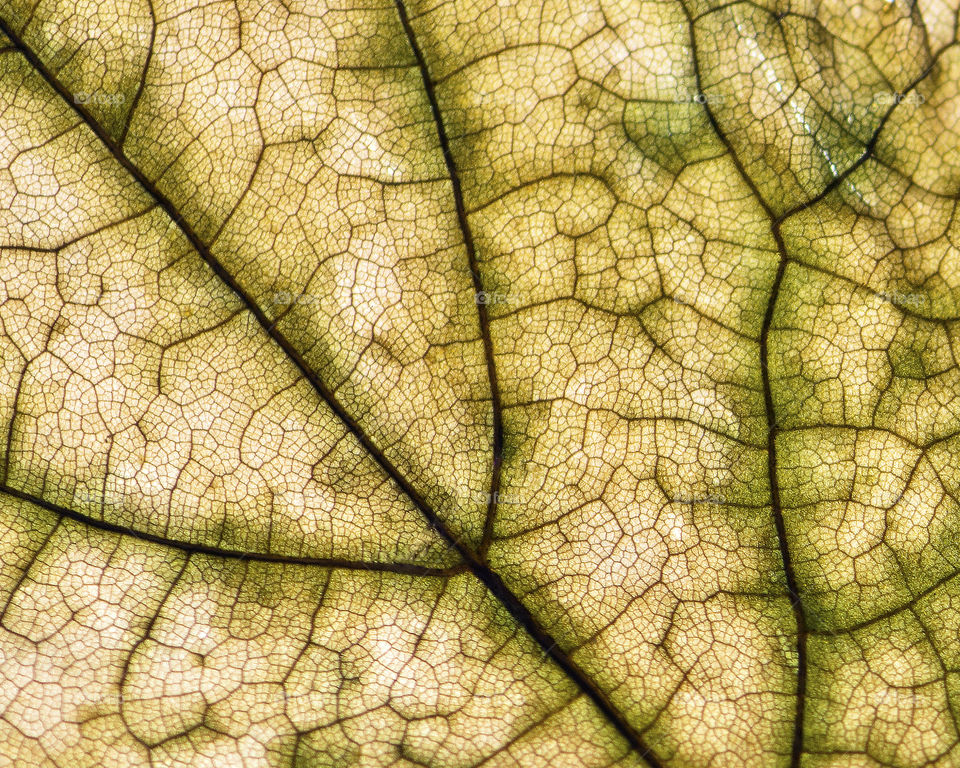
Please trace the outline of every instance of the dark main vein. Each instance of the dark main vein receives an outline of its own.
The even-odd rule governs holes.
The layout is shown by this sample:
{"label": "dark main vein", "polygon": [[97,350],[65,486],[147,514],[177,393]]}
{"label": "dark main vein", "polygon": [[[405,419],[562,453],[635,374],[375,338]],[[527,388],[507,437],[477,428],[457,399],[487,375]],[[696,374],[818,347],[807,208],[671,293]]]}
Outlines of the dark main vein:
{"label": "dark main vein", "polygon": [[[765,415],[767,426],[767,465],[772,511],[786,584],[787,594],[791,604],[796,626],[797,682],[790,763],[791,768],[799,768],[803,752],[808,660],[807,655],[808,623],[791,555],[783,513],[778,477],[776,439],[779,431],[773,398],[769,367],[769,336],[788,259],[786,248],[780,229],[782,221],[771,208],[746,170],[733,146],[720,125],[707,99],[703,99],[703,107],[714,132],[724,146],[738,173],[771,222],[771,233],[777,248],[778,262],[762,323],[759,344],[759,352]],[[687,18],[697,93],[704,93],[699,61],[695,22],[685,4],[680,3]]]}
{"label": "dark main vein", "polygon": [[[320,396],[384,472],[413,503],[433,530],[458,552],[467,567],[541,648],[545,657],[549,657],[597,707],[632,748],[642,756],[652,768],[660,768],[661,764],[638,732],[608,697],[567,653],[561,649],[558,642],[533,616],[529,609],[506,585],[501,576],[491,569],[477,552],[459,540],[440,518],[432,507],[376,445],[292,344],[274,325],[253,299],[215,256],[170,200],[125,154],[116,142],[82,104],[77,104],[67,89],[4,19],[0,17],[0,30],[41,77],[82,120],[120,165],[165,212],[199,255],[220,279],[238,298],[270,337],[283,351]],[[398,6],[407,34],[411,35],[405,10]],[[439,108],[435,107],[435,117],[439,119]]]}
{"label": "dark main vein", "polygon": [[797,682],[796,703],[791,753],[791,768],[800,768],[804,744],[804,728],[808,669],[807,646],[809,628],[789,545],[780,494],[777,466],[777,454],[776,439],[779,431],[772,392],[769,364],[769,336],[787,262],[787,253],[780,229],[780,221],[775,221],[771,228],[777,246],[779,257],[776,273],[762,324],[760,339],[760,360],[764,405],[768,428],[767,433],[768,483],[770,487],[771,501],[779,549],[785,576],[787,590],[791,604],[797,629]]}
{"label": "dark main vein", "polygon": [[425,566],[414,563],[394,562],[361,561],[344,558],[299,556],[232,549],[172,538],[109,522],[48,501],[43,498],[2,483],[0,487],[0,493],[34,504],[62,518],[66,518],[98,530],[127,536],[190,554],[208,555],[233,560],[239,560],[378,572],[384,572],[423,576],[449,576],[462,572],[466,566],[455,566],[448,568]]}
{"label": "dark main vein", "polygon": [[395,0],[397,11],[406,36],[419,70],[451,184],[457,217],[464,242],[474,289],[491,397],[493,424],[493,465],[483,535],[479,550],[481,558],[485,556],[491,542],[498,501],[503,450],[503,428],[502,407],[485,292],[477,258],[476,248],[464,200],[460,175],[453,155],[432,77],[402,0]]}
{"label": "dark main vein", "polygon": [[[780,430],[776,415],[769,369],[769,336],[786,266],[790,260],[782,233],[782,226],[787,219],[816,205],[833,192],[872,156],[881,133],[900,101],[893,103],[882,116],[859,157],[828,183],[820,193],[778,215],[772,210],[747,172],[729,139],[721,128],[708,100],[704,98],[703,107],[713,130],[727,151],[740,176],[771,221],[771,232],[778,254],[778,263],[761,327],[760,344],[760,363],[767,430],[768,481],[770,486],[771,504],[787,589],[797,628],[797,689],[790,767],[799,768],[804,750],[804,726],[808,669],[807,641],[811,632],[789,547],[778,482],[776,438]],[[695,22],[685,5],[681,3],[688,22],[697,92],[703,93],[695,29]],[[904,90],[901,96],[912,92],[932,71],[940,56],[953,44],[947,44],[935,53],[926,67]]]}

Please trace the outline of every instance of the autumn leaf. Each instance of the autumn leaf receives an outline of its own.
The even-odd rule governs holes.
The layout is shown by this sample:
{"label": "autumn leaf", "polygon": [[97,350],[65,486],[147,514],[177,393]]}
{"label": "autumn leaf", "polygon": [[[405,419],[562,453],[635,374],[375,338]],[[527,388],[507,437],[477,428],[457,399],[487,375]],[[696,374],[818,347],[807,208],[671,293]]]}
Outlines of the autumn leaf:
{"label": "autumn leaf", "polygon": [[0,428],[7,437],[0,468],[0,766],[223,766],[491,768],[908,768],[960,765],[960,224],[960,52],[956,0],[757,3],[711,1],[390,3],[2,0],[0,21]]}

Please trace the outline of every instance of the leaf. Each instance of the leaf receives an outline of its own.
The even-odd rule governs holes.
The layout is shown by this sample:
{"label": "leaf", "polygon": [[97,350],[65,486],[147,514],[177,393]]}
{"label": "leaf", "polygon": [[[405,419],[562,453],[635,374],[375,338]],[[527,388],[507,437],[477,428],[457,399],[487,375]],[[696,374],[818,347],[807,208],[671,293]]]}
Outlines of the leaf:
{"label": "leaf", "polygon": [[0,5],[0,422],[7,436],[0,475],[0,764],[22,766],[581,766],[851,768],[960,766],[960,511],[958,501],[960,236],[955,213],[960,185],[957,7],[949,0],[801,4],[684,2],[365,4],[8,0]]}

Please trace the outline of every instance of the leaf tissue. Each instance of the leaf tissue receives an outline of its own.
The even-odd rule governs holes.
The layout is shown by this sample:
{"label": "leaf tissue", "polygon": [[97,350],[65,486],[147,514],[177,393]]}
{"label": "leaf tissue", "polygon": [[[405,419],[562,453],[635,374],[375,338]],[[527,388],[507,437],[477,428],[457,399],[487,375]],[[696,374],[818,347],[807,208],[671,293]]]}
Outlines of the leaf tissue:
{"label": "leaf tissue", "polygon": [[960,54],[957,0],[292,0],[0,0],[0,766],[34,768],[960,768]]}

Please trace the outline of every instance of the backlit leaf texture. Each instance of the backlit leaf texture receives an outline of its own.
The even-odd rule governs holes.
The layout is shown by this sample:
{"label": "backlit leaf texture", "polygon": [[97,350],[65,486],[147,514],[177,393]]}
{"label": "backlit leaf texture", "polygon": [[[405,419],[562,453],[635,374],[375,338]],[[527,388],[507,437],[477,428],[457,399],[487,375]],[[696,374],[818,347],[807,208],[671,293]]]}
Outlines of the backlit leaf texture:
{"label": "backlit leaf texture", "polygon": [[0,10],[0,766],[395,768],[910,768],[960,765],[960,223],[960,55],[957,0],[735,0],[362,0],[1,0]]}

